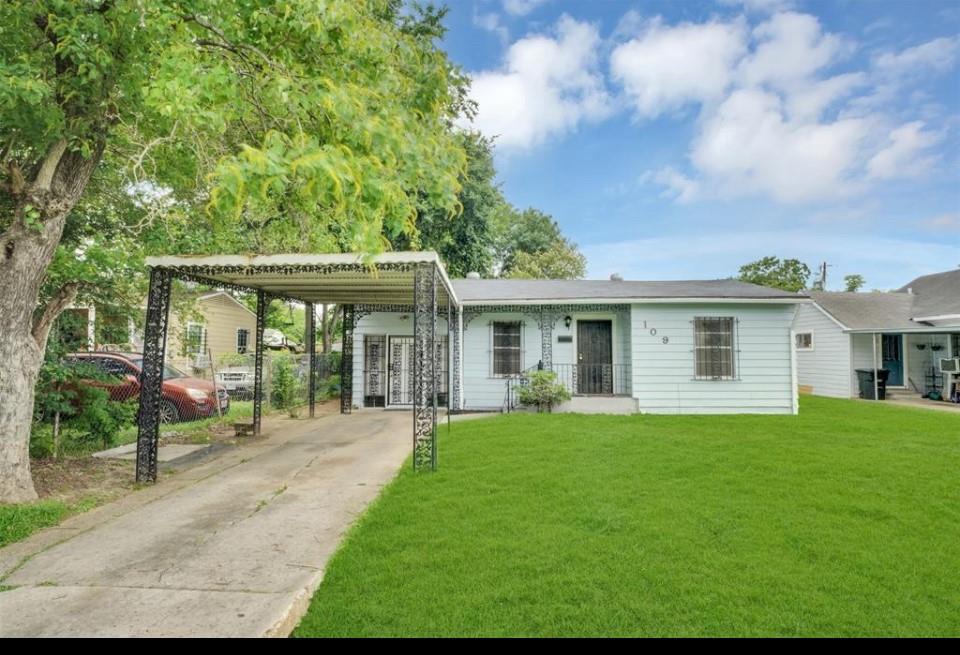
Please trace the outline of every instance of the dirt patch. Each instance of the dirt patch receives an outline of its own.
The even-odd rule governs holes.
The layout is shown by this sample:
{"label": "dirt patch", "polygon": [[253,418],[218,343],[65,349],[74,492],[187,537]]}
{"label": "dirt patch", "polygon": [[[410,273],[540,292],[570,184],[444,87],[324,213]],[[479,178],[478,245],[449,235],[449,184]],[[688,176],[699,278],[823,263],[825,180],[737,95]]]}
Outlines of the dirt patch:
{"label": "dirt patch", "polygon": [[48,458],[33,460],[31,464],[34,483],[38,495],[43,499],[60,500],[69,504],[74,504],[84,500],[92,500],[99,504],[116,499],[134,487],[135,481],[134,467],[133,462],[101,459],[85,457],[52,459]]}

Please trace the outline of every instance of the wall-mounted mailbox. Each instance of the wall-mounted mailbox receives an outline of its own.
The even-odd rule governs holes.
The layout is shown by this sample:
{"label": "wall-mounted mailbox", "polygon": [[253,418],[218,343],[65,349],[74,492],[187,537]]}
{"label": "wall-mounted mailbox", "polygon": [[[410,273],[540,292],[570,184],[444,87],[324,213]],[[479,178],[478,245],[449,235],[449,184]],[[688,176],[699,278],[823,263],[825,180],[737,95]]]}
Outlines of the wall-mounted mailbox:
{"label": "wall-mounted mailbox", "polygon": [[559,335],[558,338],[558,343],[572,343],[573,339],[572,340],[572,335]]}

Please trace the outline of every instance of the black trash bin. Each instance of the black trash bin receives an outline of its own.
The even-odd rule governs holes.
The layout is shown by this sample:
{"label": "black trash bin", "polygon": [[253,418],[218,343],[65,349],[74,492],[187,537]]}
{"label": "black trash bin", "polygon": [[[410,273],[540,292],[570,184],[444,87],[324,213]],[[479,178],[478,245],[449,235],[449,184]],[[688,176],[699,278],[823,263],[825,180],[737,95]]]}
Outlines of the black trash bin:
{"label": "black trash bin", "polygon": [[[876,399],[875,395],[874,376],[874,369],[856,369],[858,379],[859,393],[860,398],[872,400]],[[879,400],[885,400],[886,385],[890,372],[886,369],[878,369],[877,374],[876,395],[879,396]]]}

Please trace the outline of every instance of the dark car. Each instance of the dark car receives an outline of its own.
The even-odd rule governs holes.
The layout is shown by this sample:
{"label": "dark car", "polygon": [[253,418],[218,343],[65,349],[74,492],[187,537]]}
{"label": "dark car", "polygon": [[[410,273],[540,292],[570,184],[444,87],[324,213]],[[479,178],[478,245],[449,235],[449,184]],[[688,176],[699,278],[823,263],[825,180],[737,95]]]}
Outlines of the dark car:
{"label": "dark car", "polygon": [[[164,368],[160,413],[161,421],[167,423],[195,420],[218,415],[217,402],[221,413],[225,414],[229,411],[230,401],[226,391],[217,387],[210,381],[190,376],[167,364]],[[108,392],[111,400],[124,401],[139,399],[141,370],[143,357],[138,353],[96,352],[70,354],[67,361],[87,364],[103,375],[103,380],[98,376],[83,380],[85,384],[101,388]]]}

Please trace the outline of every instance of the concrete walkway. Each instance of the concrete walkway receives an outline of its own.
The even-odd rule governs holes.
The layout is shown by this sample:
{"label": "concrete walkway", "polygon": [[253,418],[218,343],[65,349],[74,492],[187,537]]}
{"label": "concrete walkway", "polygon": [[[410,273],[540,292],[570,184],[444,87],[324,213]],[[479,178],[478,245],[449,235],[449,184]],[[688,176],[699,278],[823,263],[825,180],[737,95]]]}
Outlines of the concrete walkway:
{"label": "concrete walkway", "polygon": [[0,550],[0,593],[0,636],[285,636],[297,624],[346,528],[396,473],[410,453],[412,421],[408,413],[367,410],[348,416],[333,415],[312,420],[278,420],[265,423],[267,438],[235,449],[185,472],[163,475],[159,483]]}

